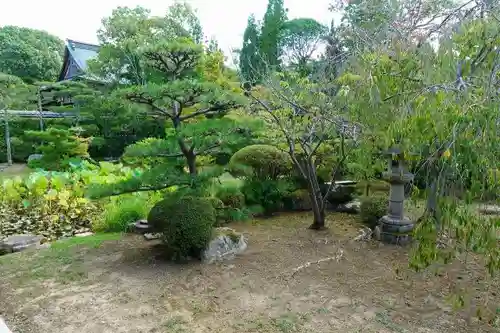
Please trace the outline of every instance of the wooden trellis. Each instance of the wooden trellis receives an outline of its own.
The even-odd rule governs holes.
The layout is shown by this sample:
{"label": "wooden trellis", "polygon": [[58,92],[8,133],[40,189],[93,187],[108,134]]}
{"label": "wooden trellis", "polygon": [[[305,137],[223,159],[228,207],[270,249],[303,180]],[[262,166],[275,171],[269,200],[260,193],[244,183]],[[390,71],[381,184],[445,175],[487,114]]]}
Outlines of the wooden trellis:
{"label": "wooden trellis", "polygon": [[13,164],[12,158],[12,154],[10,134],[9,123],[9,117],[15,117],[35,119],[39,119],[40,123],[40,130],[44,130],[43,119],[70,118],[76,117],[76,115],[72,113],[59,113],[47,111],[33,111],[11,110],[0,110],[0,116],[2,116],[3,120],[2,124],[4,128],[6,147],[7,162],[9,166]]}

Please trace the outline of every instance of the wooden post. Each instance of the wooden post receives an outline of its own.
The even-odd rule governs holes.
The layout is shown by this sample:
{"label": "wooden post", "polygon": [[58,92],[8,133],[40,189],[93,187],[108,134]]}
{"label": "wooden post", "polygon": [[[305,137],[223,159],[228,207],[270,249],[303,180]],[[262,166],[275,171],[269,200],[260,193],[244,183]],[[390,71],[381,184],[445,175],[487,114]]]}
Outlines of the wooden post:
{"label": "wooden post", "polygon": [[5,136],[7,152],[7,161],[9,166],[11,166],[13,164],[12,160],[12,156],[11,145],[8,117],[8,111],[5,109],[3,112],[4,116]]}
{"label": "wooden post", "polygon": [[38,87],[38,103],[39,119],[40,131],[42,131],[44,130],[44,126],[42,108],[42,102],[41,91],[41,87]]}

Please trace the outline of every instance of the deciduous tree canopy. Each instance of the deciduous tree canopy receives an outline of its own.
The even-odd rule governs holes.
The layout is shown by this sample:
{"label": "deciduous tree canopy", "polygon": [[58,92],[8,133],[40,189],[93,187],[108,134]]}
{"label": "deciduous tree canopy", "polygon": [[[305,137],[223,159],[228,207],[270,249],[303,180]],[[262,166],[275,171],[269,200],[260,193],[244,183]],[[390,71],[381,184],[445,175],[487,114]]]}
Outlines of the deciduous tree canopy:
{"label": "deciduous tree canopy", "polygon": [[0,72],[16,76],[29,83],[36,81],[52,81],[56,79],[61,69],[64,44],[62,40],[44,31],[12,26],[0,27]]}

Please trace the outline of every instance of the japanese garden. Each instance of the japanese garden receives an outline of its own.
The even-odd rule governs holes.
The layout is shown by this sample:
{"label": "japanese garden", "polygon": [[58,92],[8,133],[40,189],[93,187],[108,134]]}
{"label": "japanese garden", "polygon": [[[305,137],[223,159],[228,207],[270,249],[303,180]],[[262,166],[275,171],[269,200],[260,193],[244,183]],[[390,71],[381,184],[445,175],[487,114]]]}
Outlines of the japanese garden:
{"label": "japanese garden", "polygon": [[285,0],[269,0],[263,18],[250,13],[239,48],[230,54],[220,48],[216,37],[207,37],[196,9],[187,2],[175,2],[160,17],[143,7],[119,7],[101,21],[97,45],[70,39],[64,41],[42,30],[13,26],[0,26],[0,332],[3,317],[11,332],[287,332],[497,332],[500,328],[500,54],[500,2],[492,0],[333,0],[325,10],[342,18],[326,25],[310,17],[290,17]]}

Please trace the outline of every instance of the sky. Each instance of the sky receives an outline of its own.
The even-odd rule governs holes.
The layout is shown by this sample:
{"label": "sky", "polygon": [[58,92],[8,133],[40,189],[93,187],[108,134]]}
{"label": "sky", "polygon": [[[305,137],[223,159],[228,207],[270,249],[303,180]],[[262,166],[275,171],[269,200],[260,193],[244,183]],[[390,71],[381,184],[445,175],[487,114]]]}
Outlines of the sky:
{"label": "sky", "polygon": [[[97,43],[96,32],[100,28],[102,18],[110,15],[113,9],[119,6],[133,7],[140,5],[151,10],[153,15],[162,15],[175,0],[82,0],[78,1],[58,0],[0,0],[0,26],[9,25],[21,26],[43,30],[55,35],[64,40],[71,39],[82,42]],[[240,47],[248,16],[254,12],[257,19],[262,19],[267,5],[267,0],[187,0],[197,11],[207,37],[215,37],[223,51],[228,55],[235,49]],[[328,5],[333,0],[285,0],[285,5],[289,10],[289,18],[306,17],[314,18],[322,23],[328,24],[334,17],[337,21],[338,16],[328,11]]]}

